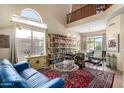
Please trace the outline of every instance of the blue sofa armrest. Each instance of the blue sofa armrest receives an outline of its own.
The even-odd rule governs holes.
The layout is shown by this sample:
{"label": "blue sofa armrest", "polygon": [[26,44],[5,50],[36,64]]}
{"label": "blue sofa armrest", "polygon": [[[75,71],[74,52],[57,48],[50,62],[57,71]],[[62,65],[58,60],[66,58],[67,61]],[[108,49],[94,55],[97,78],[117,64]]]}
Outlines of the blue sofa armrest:
{"label": "blue sofa armrest", "polygon": [[64,79],[62,78],[57,78],[53,79],[48,82],[42,86],[40,87],[45,88],[62,88],[64,85]]}
{"label": "blue sofa armrest", "polygon": [[30,67],[28,62],[24,61],[21,61],[17,63],[12,66],[17,70],[15,71],[20,72]]}

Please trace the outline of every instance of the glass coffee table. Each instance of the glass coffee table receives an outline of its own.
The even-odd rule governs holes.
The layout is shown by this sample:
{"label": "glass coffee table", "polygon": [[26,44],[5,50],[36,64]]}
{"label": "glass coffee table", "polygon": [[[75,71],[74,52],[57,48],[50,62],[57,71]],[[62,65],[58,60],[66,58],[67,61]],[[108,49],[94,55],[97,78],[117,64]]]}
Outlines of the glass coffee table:
{"label": "glass coffee table", "polygon": [[74,63],[74,61],[70,60],[65,60],[65,61],[58,63],[54,64],[54,70],[58,71],[61,75],[63,78],[70,79],[71,78],[71,74],[70,73],[79,69],[79,66]]}

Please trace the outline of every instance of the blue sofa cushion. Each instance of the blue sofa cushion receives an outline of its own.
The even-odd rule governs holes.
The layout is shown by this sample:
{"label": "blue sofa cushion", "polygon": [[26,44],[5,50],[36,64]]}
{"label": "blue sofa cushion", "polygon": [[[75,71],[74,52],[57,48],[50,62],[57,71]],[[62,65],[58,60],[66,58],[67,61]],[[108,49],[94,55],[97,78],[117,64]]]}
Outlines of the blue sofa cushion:
{"label": "blue sofa cushion", "polygon": [[37,86],[39,87],[46,88],[50,87],[48,88],[61,88],[64,84],[64,80],[61,78],[56,78],[54,79],[53,79],[46,83],[42,86]]}
{"label": "blue sofa cushion", "polygon": [[12,66],[16,69],[16,71],[19,73],[24,70],[28,68],[29,68],[29,66],[28,62],[24,61],[21,61],[17,63]]}
{"label": "blue sofa cushion", "polygon": [[26,69],[19,73],[23,78],[27,80],[28,79],[34,75],[35,74],[39,72],[37,71],[32,68],[27,68],[29,69]]}
{"label": "blue sofa cushion", "polygon": [[30,87],[36,88],[43,85],[43,84],[47,83],[50,79],[46,76],[40,73],[34,69],[32,68],[30,68],[25,70],[21,72],[20,71],[20,75],[25,79],[26,79],[26,80],[28,84],[29,86],[30,84]]}
{"label": "blue sofa cushion", "polygon": [[32,76],[32,77],[27,80],[27,83],[31,86],[29,87],[38,88],[40,86],[41,86],[48,82],[50,79],[42,74],[38,73]]}

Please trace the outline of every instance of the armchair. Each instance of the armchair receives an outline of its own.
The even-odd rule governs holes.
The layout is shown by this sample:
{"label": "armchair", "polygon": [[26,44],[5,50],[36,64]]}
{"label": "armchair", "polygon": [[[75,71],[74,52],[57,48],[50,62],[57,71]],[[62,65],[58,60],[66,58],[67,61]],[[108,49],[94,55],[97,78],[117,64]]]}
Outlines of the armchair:
{"label": "armchair", "polygon": [[67,60],[73,60],[75,55],[76,54],[70,53],[66,53],[65,58]]}
{"label": "armchair", "polygon": [[82,53],[77,53],[74,58],[75,65],[76,63],[81,69],[81,67],[85,67],[85,64],[84,59],[85,55]]}

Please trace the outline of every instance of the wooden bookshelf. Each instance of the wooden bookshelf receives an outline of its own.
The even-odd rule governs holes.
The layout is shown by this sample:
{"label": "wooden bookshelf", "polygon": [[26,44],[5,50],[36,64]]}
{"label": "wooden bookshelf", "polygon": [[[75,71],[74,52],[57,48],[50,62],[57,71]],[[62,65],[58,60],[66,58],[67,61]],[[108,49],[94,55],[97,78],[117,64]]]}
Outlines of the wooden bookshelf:
{"label": "wooden bookshelf", "polygon": [[63,61],[66,53],[75,53],[77,51],[78,43],[76,38],[63,35],[55,34],[48,34],[48,55],[50,63],[55,60],[59,62]]}

